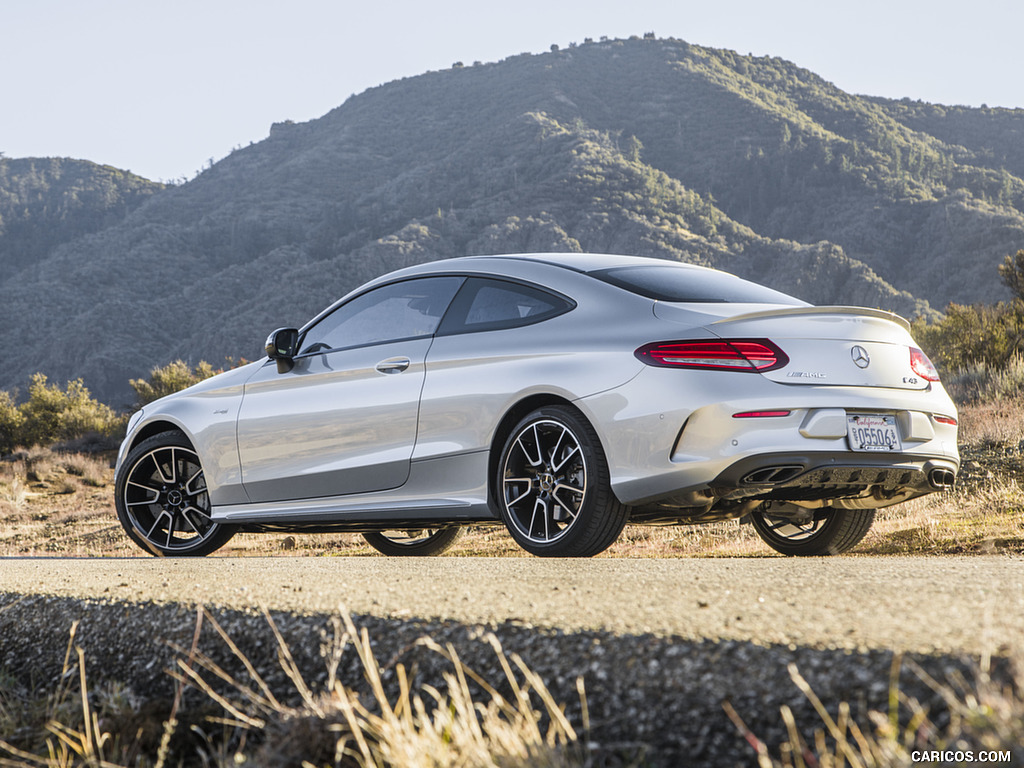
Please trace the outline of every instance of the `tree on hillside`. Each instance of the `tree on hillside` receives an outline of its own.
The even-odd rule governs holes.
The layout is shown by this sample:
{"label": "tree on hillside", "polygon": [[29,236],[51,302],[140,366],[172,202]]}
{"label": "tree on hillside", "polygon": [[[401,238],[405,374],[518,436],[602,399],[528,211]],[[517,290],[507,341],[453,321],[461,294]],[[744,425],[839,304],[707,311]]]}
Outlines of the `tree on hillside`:
{"label": "tree on hillside", "polygon": [[1003,263],[998,268],[1001,280],[1012,292],[1017,299],[1024,300],[1024,248],[1017,251],[1015,255],[1007,255]]}

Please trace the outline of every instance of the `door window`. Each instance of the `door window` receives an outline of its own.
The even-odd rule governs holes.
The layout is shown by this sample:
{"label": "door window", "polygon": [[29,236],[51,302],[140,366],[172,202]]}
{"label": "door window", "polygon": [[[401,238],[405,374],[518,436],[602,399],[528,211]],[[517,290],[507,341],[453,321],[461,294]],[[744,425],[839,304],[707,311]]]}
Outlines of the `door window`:
{"label": "door window", "polygon": [[300,354],[312,354],[335,349],[365,346],[391,341],[419,338],[432,335],[436,330],[448,306],[464,278],[450,276],[409,280],[393,283],[373,289],[350,300],[322,319],[305,333]]}

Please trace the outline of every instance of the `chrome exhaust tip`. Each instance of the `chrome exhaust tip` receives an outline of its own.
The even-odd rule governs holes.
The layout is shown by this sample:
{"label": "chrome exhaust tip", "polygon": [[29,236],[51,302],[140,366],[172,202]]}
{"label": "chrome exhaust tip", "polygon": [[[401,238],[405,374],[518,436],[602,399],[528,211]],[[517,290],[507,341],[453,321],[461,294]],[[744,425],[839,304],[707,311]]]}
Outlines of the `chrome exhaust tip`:
{"label": "chrome exhaust tip", "polygon": [[928,480],[931,487],[936,490],[948,490],[952,488],[955,482],[955,473],[951,470],[947,468],[933,468],[928,476]]}

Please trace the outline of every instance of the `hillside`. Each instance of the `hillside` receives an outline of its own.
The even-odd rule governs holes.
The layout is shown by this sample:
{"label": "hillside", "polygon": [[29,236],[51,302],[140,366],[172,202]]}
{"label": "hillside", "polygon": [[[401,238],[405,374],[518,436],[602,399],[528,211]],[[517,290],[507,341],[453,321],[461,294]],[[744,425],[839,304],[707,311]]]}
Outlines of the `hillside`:
{"label": "hillside", "polygon": [[[520,55],[496,63],[429,73],[365,91],[316,121],[273,125],[268,139],[230,155],[187,184],[166,189],[109,227],[50,249],[0,288],[0,322],[18,337],[23,351],[0,371],[0,388],[22,387],[37,369],[60,381],[79,376],[102,398],[120,405],[128,400],[127,380],[177,357],[212,360],[258,354],[267,331],[280,325],[300,323],[335,298],[373,275],[408,264],[470,253],[569,249],[661,256],[724,268],[817,303],[852,303],[884,307],[912,316],[953,301],[969,302],[1001,296],[995,265],[1024,244],[1024,189],[1012,143],[972,128],[973,113],[952,128],[923,107],[906,114],[890,103],[845,94],[806,70],[778,59],[749,58],[666,39],[590,43],[543,55]],[[1006,131],[1022,113],[1009,112]]]}
{"label": "hillside", "polygon": [[129,213],[165,186],[123,171],[82,160],[60,159],[10,159],[0,156],[0,283],[13,279],[24,268],[41,260],[59,245],[118,223]]}

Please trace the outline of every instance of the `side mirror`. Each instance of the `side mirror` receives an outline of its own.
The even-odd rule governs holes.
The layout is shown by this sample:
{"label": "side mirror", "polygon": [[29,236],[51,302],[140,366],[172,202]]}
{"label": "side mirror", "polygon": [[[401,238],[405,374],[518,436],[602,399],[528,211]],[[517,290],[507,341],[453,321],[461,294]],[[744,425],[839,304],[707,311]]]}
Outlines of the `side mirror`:
{"label": "side mirror", "polygon": [[278,373],[285,373],[291,370],[294,364],[293,359],[298,352],[299,334],[296,328],[280,328],[271,333],[266,341],[265,348],[266,353],[269,358],[276,361]]}

